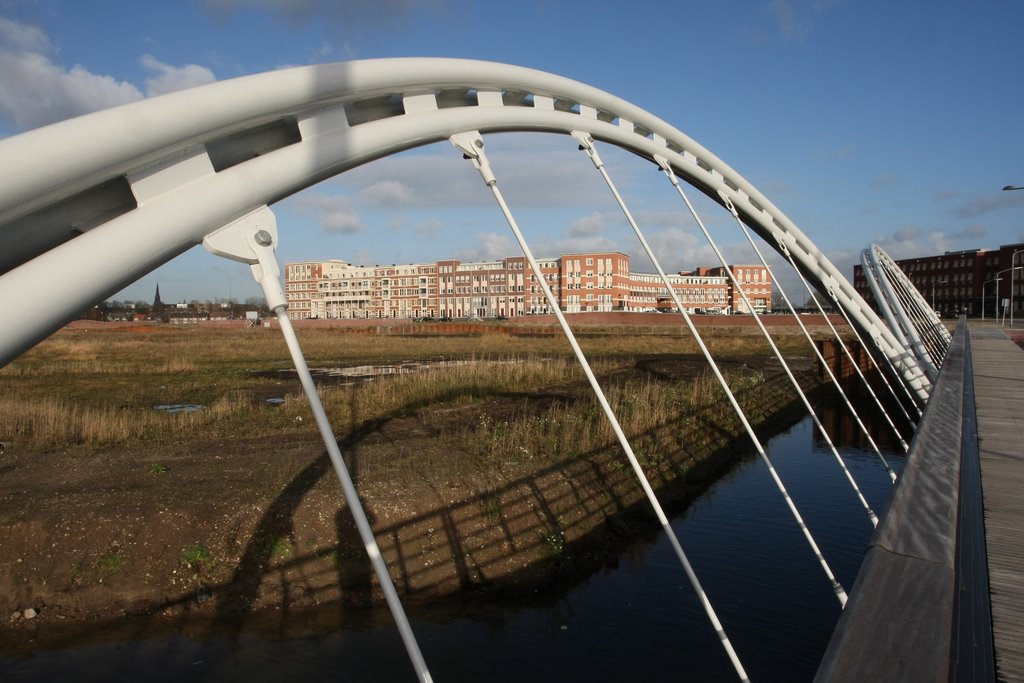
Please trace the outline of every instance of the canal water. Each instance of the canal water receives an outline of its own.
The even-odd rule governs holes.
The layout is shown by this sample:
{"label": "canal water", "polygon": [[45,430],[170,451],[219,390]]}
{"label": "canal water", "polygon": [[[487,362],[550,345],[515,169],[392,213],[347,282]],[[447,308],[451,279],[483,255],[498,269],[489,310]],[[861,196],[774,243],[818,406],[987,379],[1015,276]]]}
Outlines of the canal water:
{"label": "canal water", "polygon": [[[700,606],[667,539],[661,534],[638,540],[615,563],[566,590],[513,604],[470,603],[413,610],[411,622],[435,681],[736,681],[736,676]],[[838,600],[762,462],[754,457],[743,460],[671,523],[749,674],[753,681],[806,681],[812,678],[840,612]],[[72,640],[64,647],[15,658],[0,656],[0,680],[277,681],[281,680],[374,682],[416,680],[397,634],[383,607],[374,615],[312,630],[306,635],[233,632],[230,637],[140,637],[99,645],[81,645]],[[831,454],[817,436],[809,418],[768,442],[770,456],[839,581],[850,590],[872,530],[869,520]],[[846,419],[829,419],[847,464],[872,506],[880,514],[891,491],[890,479],[875,454],[854,443]],[[895,470],[902,468],[902,456],[885,453]]]}

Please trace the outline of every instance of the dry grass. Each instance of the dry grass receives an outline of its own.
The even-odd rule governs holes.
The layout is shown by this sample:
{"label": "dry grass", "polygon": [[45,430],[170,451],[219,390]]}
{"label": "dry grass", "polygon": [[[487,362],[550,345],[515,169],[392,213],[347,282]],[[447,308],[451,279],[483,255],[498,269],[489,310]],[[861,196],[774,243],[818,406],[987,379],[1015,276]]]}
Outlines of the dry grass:
{"label": "dry grass", "polygon": [[[483,412],[475,423],[464,428],[461,446],[478,451],[484,460],[492,461],[496,458],[508,462],[537,458],[573,457],[601,451],[618,444],[614,428],[595,398],[587,396],[553,400],[546,408],[538,409],[530,402],[523,402],[513,413],[498,417]],[[705,372],[693,380],[664,381],[644,376],[613,382],[603,388],[617,421],[643,463],[668,449],[679,448],[678,434],[691,431],[694,422],[705,419],[709,410],[715,412],[714,419],[732,423],[731,409],[726,406],[722,389],[711,373]],[[726,378],[742,405],[749,406],[761,398],[760,388],[764,379],[762,373],[752,372]]]}
{"label": "dry grass", "polygon": [[[276,330],[204,330],[185,328],[146,334],[64,330],[0,371],[0,439],[38,448],[75,444],[130,443],[200,430],[209,438],[308,431],[309,412],[305,400],[294,388],[282,406],[272,407],[262,400],[275,382],[253,373],[290,367],[286,346]],[[300,340],[311,366],[333,366],[440,357],[472,359],[475,363],[373,382],[321,388],[321,395],[335,428],[351,430],[364,423],[412,414],[428,425],[438,417],[432,411],[498,397],[523,403],[517,414],[462,427],[462,437],[469,443],[489,443],[498,453],[586,451],[612,441],[609,425],[586,390],[585,381],[564,339],[556,337],[524,338],[493,334],[476,337],[408,337],[343,333],[336,330],[300,330]],[[612,376],[633,364],[632,357],[696,353],[694,341],[669,328],[639,328],[607,334],[588,328],[580,341],[592,362],[627,433],[639,433],[665,423],[720,398],[713,381],[705,377],[695,382],[669,382]],[[709,337],[709,345],[721,356],[752,355],[768,351],[761,339],[733,333]],[[152,409],[156,404],[197,403],[206,406],[202,411],[169,414]],[[530,397],[548,396],[540,408]]]}

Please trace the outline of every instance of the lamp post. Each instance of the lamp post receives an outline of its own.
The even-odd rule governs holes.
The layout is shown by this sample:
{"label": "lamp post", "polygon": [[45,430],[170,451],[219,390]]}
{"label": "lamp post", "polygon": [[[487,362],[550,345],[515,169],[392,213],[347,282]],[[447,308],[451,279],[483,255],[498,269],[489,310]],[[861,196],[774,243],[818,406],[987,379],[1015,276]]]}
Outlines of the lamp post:
{"label": "lamp post", "polygon": [[[1011,329],[1013,326],[1013,304],[1014,280],[1014,276],[1011,272],[1011,297],[1010,301],[1011,315]],[[1002,189],[1005,191],[1024,190],[1024,186],[1005,185]],[[1011,267],[1015,265],[1015,258],[1018,253],[1024,253],[1024,250],[1016,250],[1011,257]]]}
{"label": "lamp post", "polygon": [[[1001,278],[998,277],[984,281],[982,291],[983,295],[982,299],[982,320],[986,319],[985,318],[985,290],[988,283],[993,282],[998,282]],[[997,300],[996,309],[996,317],[998,320],[998,302]],[[995,295],[998,296],[998,290]]]}
{"label": "lamp post", "polygon": [[[1015,281],[1016,277],[1015,272],[1011,272],[1010,287],[1010,327],[1013,328],[1014,320],[1014,299]],[[1011,268],[1015,267],[1015,261],[1018,254],[1024,253],[1024,249],[1013,251],[1011,258]],[[1015,270],[1020,268],[1018,266]]]}
{"label": "lamp post", "polygon": [[[933,312],[936,310],[935,305],[935,287],[936,283],[933,280],[931,290],[931,305]],[[941,280],[936,284],[944,285],[948,284],[948,280]]]}
{"label": "lamp post", "polygon": [[[1022,269],[1024,269],[1024,266],[1019,266],[1017,267],[1013,267],[1001,270],[996,273],[996,301],[997,321],[1000,321],[999,309],[1000,305],[1000,301],[998,296],[999,286],[998,282],[1002,278],[998,277],[1004,273]],[[1003,317],[1005,319],[1005,311]]]}
{"label": "lamp post", "polygon": [[[1013,327],[1013,299],[1014,293],[1015,275],[1011,271],[1010,313],[1010,326]],[[1024,190],[1024,186],[1007,185],[1002,188],[1005,191]],[[1015,264],[1015,258],[1018,253],[1024,253],[1024,250],[1016,250],[1011,257],[1011,270]]]}

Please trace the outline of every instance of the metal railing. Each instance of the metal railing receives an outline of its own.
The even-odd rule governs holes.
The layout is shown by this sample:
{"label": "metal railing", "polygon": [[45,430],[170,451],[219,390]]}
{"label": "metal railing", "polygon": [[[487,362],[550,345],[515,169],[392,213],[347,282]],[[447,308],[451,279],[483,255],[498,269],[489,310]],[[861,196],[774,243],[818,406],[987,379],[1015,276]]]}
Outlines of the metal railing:
{"label": "metal railing", "polygon": [[820,665],[815,681],[884,681],[995,680],[977,428],[969,336],[964,318],[960,320],[930,399],[912,443],[905,466],[888,509],[873,535],[847,604]]}

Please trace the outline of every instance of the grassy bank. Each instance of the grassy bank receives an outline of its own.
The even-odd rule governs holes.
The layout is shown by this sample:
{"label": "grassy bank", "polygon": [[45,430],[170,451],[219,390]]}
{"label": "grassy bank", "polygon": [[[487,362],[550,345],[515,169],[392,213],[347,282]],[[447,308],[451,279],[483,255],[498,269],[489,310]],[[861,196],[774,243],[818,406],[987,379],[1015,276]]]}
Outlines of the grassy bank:
{"label": "grassy bank", "polygon": [[[81,444],[127,444],[200,429],[211,439],[246,434],[256,436],[295,430],[295,423],[310,417],[296,381],[270,381],[257,373],[289,368],[291,363],[279,334],[272,330],[159,329],[153,333],[62,331],[0,371],[0,440],[34,448]],[[351,424],[346,406],[359,404],[362,419],[378,419],[398,406],[434,400],[449,393],[469,398],[577,382],[583,378],[563,338],[524,338],[493,334],[476,337],[370,337],[329,330],[307,330],[301,341],[310,366],[327,368],[420,359],[453,358],[476,361],[471,365],[356,386],[325,387],[323,398],[336,422]],[[661,328],[638,328],[623,334],[600,329],[590,331],[581,340],[598,373],[607,375],[635,363],[635,358],[697,353],[690,338]],[[703,400],[708,380],[689,387],[652,384],[618,393],[628,397],[646,391],[657,420],[665,419],[664,408],[678,401]],[[728,334],[711,337],[709,345],[718,357],[764,354],[768,347],[757,337]],[[156,405],[197,404],[205,408],[194,412],[165,413],[153,410]],[[781,342],[798,350],[802,340],[786,334]],[[283,399],[283,407],[267,405],[266,398]]]}
{"label": "grassy bank", "polygon": [[[34,608],[45,614],[88,618],[130,612],[219,617],[256,610],[373,601],[378,594],[337,485],[278,335],[272,330],[160,329],[149,333],[62,332],[0,372],[0,439],[8,444],[0,503],[0,609]],[[485,589],[516,593],[595,567],[617,551],[647,507],[634,476],[564,340],[553,337],[480,336],[388,337],[309,329],[300,336],[311,366],[326,368],[442,357],[473,362],[349,385],[325,377],[319,390],[398,587],[404,595],[428,597]],[[647,477],[675,508],[684,504],[750,445],[691,341],[662,327],[614,335],[592,329],[581,339]],[[709,339],[728,379],[758,430],[771,434],[792,420],[795,397],[780,368],[757,337],[727,334]],[[790,335],[781,339],[806,386],[815,385],[803,339]],[[152,408],[155,404],[202,403],[201,411],[167,414]]]}

